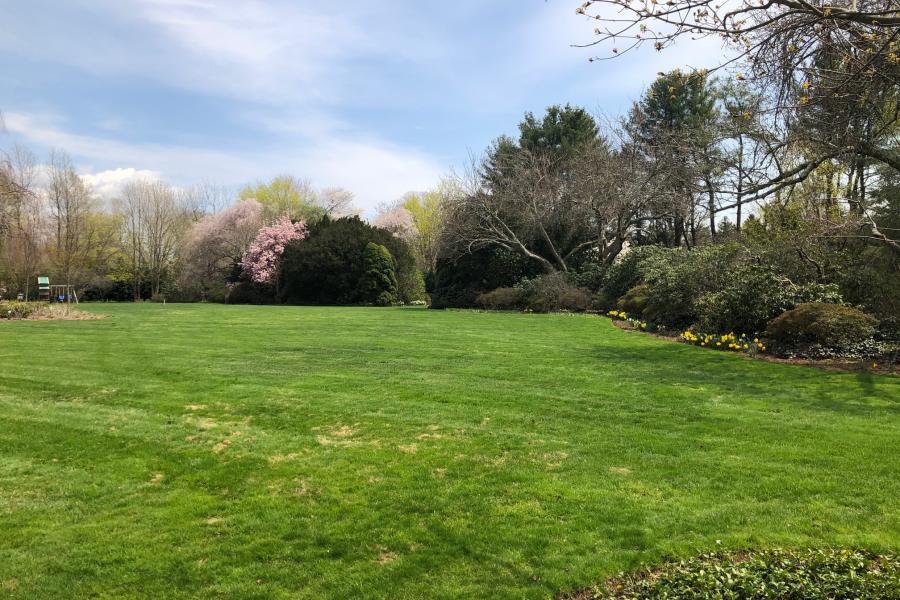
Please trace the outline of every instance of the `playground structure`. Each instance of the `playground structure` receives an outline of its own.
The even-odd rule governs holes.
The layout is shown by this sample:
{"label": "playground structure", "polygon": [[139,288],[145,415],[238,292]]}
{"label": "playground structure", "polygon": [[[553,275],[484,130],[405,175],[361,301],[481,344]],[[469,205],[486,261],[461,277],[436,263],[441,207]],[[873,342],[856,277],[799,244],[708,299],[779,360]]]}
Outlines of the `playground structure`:
{"label": "playground structure", "polygon": [[49,302],[50,298],[50,287],[49,278],[44,276],[40,276],[37,278],[38,282],[38,301],[45,301]]}
{"label": "playground structure", "polygon": [[49,277],[43,276],[38,276],[38,300],[49,302],[65,302],[69,304],[73,303],[78,304],[78,298],[73,285],[65,284],[50,284]]}

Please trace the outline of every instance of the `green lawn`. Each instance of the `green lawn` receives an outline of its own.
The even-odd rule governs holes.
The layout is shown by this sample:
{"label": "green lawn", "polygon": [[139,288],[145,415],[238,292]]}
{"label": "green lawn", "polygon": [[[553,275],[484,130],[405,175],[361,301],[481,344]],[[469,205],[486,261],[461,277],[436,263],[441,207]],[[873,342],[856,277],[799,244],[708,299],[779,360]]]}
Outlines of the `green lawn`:
{"label": "green lawn", "polygon": [[162,598],[546,598],[650,561],[720,548],[845,545],[885,552],[900,552],[900,379],[767,363],[623,332],[599,317],[355,308],[249,307],[144,304],[91,306],[112,316],[98,321],[0,322],[0,598],[125,597]]}

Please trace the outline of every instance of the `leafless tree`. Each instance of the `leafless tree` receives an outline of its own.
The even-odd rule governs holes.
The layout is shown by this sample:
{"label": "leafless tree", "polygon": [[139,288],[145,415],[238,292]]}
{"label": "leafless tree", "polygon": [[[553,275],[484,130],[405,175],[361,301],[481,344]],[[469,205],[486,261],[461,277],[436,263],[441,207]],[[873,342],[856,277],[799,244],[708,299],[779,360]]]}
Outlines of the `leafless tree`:
{"label": "leafless tree", "polygon": [[83,261],[90,249],[91,229],[90,216],[96,202],[90,191],[76,172],[68,155],[55,150],[50,157],[48,194],[50,218],[55,236],[55,240],[52,255],[57,271],[65,284],[81,283]]}
{"label": "leafless tree", "polygon": [[37,173],[37,162],[33,154],[25,147],[17,144],[0,158],[0,229],[0,254],[2,258],[0,275],[4,275],[14,290],[23,292],[27,300],[43,257],[47,239],[46,222],[41,195],[37,193],[36,185]]}
{"label": "leafless tree", "polygon": [[[771,130],[764,144],[769,155],[761,162],[769,171],[754,183],[738,176],[742,187],[735,199],[736,207],[788,192],[820,169],[840,167],[845,173],[845,185],[840,195],[847,201],[853,222],[870,226],[873,238],[894,246],[874,221],[864,188],[873,165],[881,164],[900,171],[900,109],[896,100],[900,91],[900,3],[896,0],[783,0],[722,2],[703,0],[589,0],[576,10],[596,23],[596,39],[586,45],[609,48],[598,60],[619,56],[647,43],[662,51],[680,38],[720,37],[729,50],[729,59],[717,66],[738,81],[751,81],[766,99],[754,115]],[[755,138],[742,135],[744,141]]]}
{"label": "leafless tree", "polygon": [[140,299],[143,273],[147,274],[153,295],[159,293],[164,276],[174,267],[178,248],[190,222],[190,212],[178,203],[175,191],[165,183],[154,181],[136,181],[127,185],[116,205],[123,222],[123,241],[129,258],[135,297]]}

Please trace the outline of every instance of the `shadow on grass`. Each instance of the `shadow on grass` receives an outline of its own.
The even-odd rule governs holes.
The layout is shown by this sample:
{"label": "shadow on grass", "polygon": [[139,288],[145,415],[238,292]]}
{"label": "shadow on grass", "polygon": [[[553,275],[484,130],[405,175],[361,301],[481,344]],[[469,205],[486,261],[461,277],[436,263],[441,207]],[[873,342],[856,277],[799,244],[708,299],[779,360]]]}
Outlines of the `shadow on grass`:
{"label": "shadow on grass", "polygon": [[900,413],[900,380],[864,372],[851,373],[831,372],[810,366],[771,363],[745,356],[691,347],[663,340],[648,340],[655,343],[638,346],[595,346],[592,350],[592,360],[615,370],[623,382],[645,385],[681,387],[690,384],[702,386],[711,392],[732,395],[736,394],[787,402],[812,408],[862,416],[869,416],[879,413]]}

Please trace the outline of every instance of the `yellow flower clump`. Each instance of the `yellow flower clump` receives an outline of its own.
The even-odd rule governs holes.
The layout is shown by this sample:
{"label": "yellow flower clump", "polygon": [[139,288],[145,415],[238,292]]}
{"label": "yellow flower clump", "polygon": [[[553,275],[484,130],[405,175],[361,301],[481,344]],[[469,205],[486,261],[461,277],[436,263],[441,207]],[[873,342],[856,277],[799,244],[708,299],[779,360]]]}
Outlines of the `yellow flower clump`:
{"label": "yellow flower clump", "polygon": [[737,335],[733,332],[725,334],[699,334],[687,329],[681,335],[682,340],[693,345],[704,347],[713,347],[726,350],[748,352],[752,351],[757,352],[762,352],[766,350],[765,346],[758,338],[754,338],[752,345],[746,334]]}

